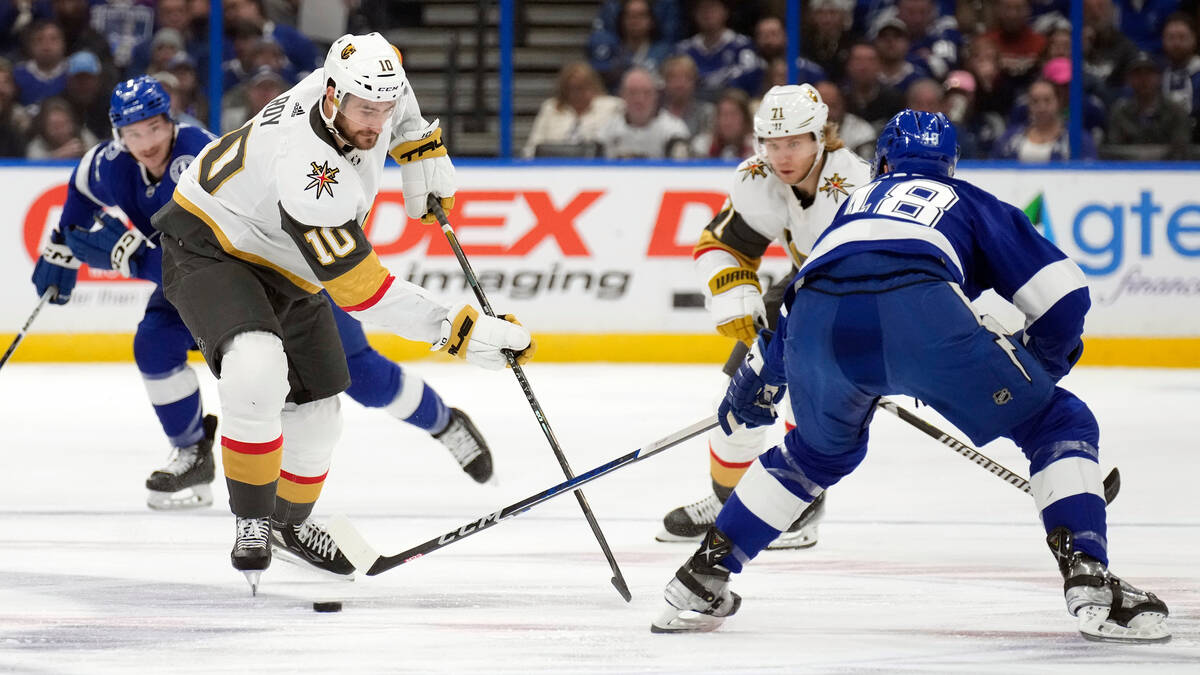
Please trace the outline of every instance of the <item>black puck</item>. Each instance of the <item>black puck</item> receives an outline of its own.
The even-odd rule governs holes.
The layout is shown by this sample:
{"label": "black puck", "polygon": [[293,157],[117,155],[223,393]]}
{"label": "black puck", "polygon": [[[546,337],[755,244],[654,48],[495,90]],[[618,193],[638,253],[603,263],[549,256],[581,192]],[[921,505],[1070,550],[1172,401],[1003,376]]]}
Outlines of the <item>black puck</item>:
{"label": "black puck", "polygon": [[340,612],[342,609],[342,603],[339,601],[329,601],[325,602],[313,602],[313,610],[316,612],[328,613],[333,612]]}

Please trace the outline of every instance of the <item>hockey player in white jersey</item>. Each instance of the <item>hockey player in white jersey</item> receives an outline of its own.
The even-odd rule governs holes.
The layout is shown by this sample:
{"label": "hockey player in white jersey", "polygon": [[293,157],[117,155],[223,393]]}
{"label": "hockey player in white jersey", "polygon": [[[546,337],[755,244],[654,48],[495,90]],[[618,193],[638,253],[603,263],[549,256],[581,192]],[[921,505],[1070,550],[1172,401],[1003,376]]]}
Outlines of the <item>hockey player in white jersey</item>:
{"label": "hockey player in white jersey", "polygon": [[[739,340],[724,368],[732,377],[762,327],[772,327],[791,272],[763,293],[757,271],[766,248],[774,241],[784,247],[795,269],[804,262],[818,234],[827,227],[851,191],[869,181],[869,165],[842,144],[835,124],[827,121],[828,109],[813,85],[774,86],[764,97],[754,119],[757,153],[738,165],[727,203],[704,231],[693,252],[709,310],[720,334]],[[717,513],[753,460],[766,449],[766,427],[736,427],[731,435],[717,428],[708,435],[713,492],[697,502],[671,510],[665,517],[657,540],[698,542],[714,521]],[[824,504],[824,495],[768,548],[803,548],[815,545]]]}
{"label": "hockey player in white jersey", "polygon": [[218,380],[223,420],[220,444],[237,534],[230,561],[256,587],[261,572],[271,564],[271,544],[330,572],[349,575],[354,569],[324,529],[309,517],[327,474],[341,423],[337,395],[350,381],[331,311],[319,292],[324,288],[337,305],[361,319],[487,368],[505,367],[504,349],[514,350],[524,362],[534,351],[530,334],[510,317],[492,318],[461,302],[448,308],[419,287],[393,276],[373,251],[360,226],[374,203],[387,154],[400,164],[407,215],[432,222],[426,199],[436,196],[445,209],[452,207],[456,179],[436,122],[425,122],[404,73],[399,52],[378,33],[342,36],[332,45],[322,67],[272,101],[244,126],[209,144],[180,179],[172,201],[156,214],[154,223],[163,233],[165,295],[178,309]]}

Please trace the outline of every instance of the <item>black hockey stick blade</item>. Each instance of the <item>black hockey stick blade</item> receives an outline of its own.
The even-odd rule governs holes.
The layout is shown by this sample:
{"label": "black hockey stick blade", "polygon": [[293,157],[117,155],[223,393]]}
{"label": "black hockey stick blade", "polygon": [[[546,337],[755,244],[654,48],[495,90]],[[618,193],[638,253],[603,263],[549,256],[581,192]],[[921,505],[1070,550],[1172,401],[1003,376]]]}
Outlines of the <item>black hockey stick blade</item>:
{"label": "black hockey stick blade", "polygon": [[[373,576],[421,557],[523,513],[534,506],[566,493],[576,491],[585,484],[620,468],[648,458],[697,436],[717,426],[717,417],[713,415],[692,424],[665,437],[522,500],[484,516],[421,544],[391,556],[384,556],[368,543],[348,519],[340,515],[333,517],[326,525],[338,547],[355,566],[357,570],[366,570],[366,576]],[[614,575],[613,584],[628,602],[631,597],[628,587],[617,581],[622,578]]]}

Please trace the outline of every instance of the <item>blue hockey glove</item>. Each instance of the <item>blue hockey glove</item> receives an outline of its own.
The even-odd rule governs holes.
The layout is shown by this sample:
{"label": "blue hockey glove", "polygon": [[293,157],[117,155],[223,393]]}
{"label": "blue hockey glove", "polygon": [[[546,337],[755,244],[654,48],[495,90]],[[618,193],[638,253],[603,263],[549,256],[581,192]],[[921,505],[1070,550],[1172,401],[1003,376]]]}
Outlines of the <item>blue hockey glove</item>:
{"label": "blue hockey glove", "polygon": [[733,377],[724,398],[718,408],[718,417],[721,428],[728,434],[733,434],[733,426],[741,424],[749,428],[772,425],[777,417],[775,407],[786,391],[784,377],[766,364],[762,352],[773,336],[772,331],[764,330]]}
{"label": "blue hockey glove", "polygon": [[55,230],[37,262],[32,276],[32,280],[39,296],[43,295],[49,287],[56,287],[56,294],[49,300],[52,304],[65,305],[69,300],[77,279],[77,271],[81,264],[79,260],[64,242],[63,234]]}
{"label": "blue hockey glove", "polygon": [[89,229],[78,226],[70,226],[65,233],[66,242],[82,261],[96,269],[114,269],[126,278],[138,276],[146,238],[135,228],[127,228],[123,222],[107,214],[101,213],[96,220],[96,225]]}

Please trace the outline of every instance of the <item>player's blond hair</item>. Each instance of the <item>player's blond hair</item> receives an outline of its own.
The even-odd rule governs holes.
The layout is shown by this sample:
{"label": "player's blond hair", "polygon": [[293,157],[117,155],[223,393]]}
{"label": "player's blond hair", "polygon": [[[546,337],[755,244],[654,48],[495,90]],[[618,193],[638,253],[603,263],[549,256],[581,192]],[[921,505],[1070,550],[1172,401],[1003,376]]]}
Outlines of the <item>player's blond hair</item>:
{"label": "player's blond hair", "polygon": [[823,128],[823,132],[825,139],[825,150],[829,152],[835,151],[844,148],[845,144],[839,133],[839,127],[836,122],[828,121]]}

